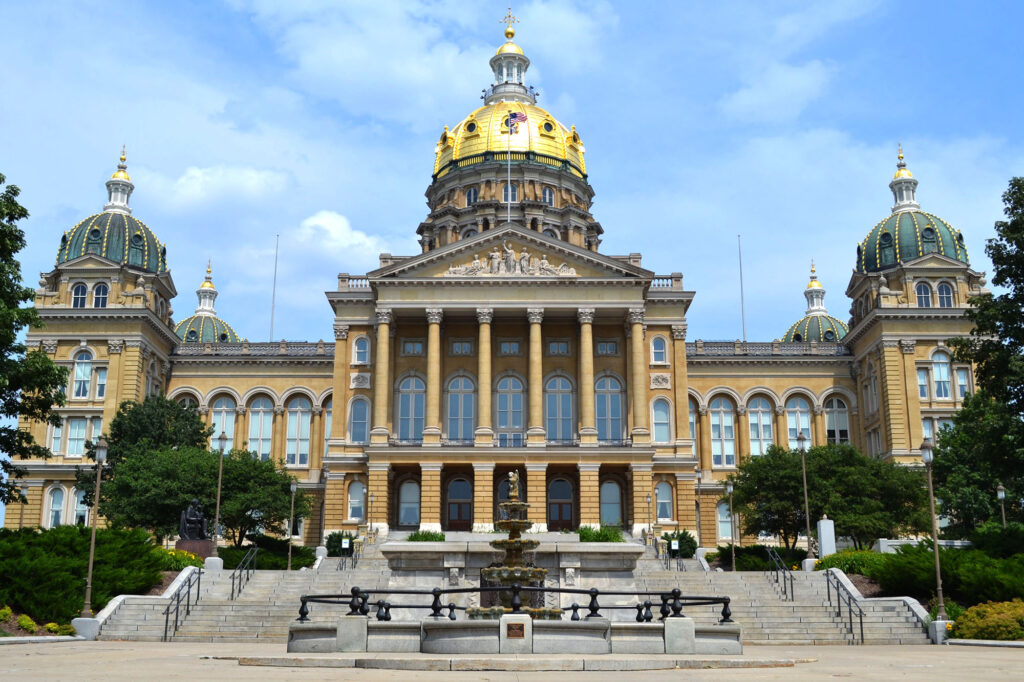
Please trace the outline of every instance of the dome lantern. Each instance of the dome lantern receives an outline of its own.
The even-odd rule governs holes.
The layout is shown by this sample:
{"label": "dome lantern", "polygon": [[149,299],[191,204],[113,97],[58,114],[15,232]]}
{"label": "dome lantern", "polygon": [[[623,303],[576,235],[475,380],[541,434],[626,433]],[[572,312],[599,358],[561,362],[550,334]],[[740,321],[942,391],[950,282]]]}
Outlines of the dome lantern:
{"label": "dome lantern", "polygon": [[498,102],[521,102],[536,105],[536,92],[524,85],[524,76],[531,62],[520,47],[512,41],[515,34],[512,24],[518,22],[509,9],[508,15],[501,21],[507,25],[504,34],[507,40],[490,60],[490,65],[494,74],[494,84],[484,91],[485,104],[489,105]]}
{"label": "dome lantern", "polygon": [[187,343],[239,343],[243,340],[228,323],[217,317],[214,305],[218,293],[212,282],[211,267],[209,261],[204,280],[197,289],[198,304],[193,315],[177,323],[175,327],[175,332],[180,339]]}
{"label": "dome lantern", "polygon": [[793,343],[805,343],[812,342],[837,343],[849,332],[846,324],[828,314],[824,302],[826,290],[817,278],[815,266],[812,260],[810,280],[804,292],[807,305],[804,317],[790,327],[782,338],[782,342]]}
{"label": "dome lantern", "polygon": [[131,210],[128,202],[134,187],[127,172],[125,147],[123,146],[116,171],[106,183],[108,194],[108,201],[104,208],[104,212],[130,214]]}
{"label": "dome lantern", "polygon": [[894,197],[893,213],[911,210],[919,210],[920,206],[916,201],[916,189],[918,182],[907,168],[904,159],[904,155],[900,144],[898,151],[897,171],[889,185]]}

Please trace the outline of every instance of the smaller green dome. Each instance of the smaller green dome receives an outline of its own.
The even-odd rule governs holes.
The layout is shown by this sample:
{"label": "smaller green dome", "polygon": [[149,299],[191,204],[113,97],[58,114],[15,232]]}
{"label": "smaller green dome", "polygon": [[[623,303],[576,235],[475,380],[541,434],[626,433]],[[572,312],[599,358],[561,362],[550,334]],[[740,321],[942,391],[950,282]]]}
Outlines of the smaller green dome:
{"label": "smaller green dome", "polygon": [[176,335],[187,343],[239,343],[244,340],[237,334],[229,324],[217,317],[206,314],[195,314],[177,323],[175,330]]}
{"label": "smaller green dome", "polygon": [[937,253],[968,264],[968,255],[962,234],[936,215],[917,210],[905,210],[894,213],[875,225],[857,249],[857,270],[863,273],[876,272],[888,269],[930,253]]}
{"label": "smaller green dome", "polygon": [[125,265],[134,266],[159,274],[167,271],[165,246],[159,241],[151,229],[141,221],[129,214],[111,211],[93,215],[78,223],[63,235],[56,260],[57,264],[69,261],[91,253]]}
{"label": "smaller green dome", "polygon": [[802,342],[806,343],[813,342],[836,343],[842,340],[849,331],[847,325],[838,319],[826,314],[812,314],[804,317],[790,327],[782,339],[783,342]]}

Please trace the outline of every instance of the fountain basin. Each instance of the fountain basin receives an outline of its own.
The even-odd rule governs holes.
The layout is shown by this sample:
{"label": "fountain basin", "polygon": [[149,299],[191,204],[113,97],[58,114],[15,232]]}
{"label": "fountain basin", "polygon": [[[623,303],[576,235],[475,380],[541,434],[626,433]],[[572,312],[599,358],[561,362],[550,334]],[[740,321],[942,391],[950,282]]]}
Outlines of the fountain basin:
{"label": "fountain basin", "polygon": [[480,571],[482,577],[489,582],[509,586],[514,584],[529,585],[543,581],[547,573],[547,569],[542,568],[518,566],[483,567]]}
{"label": "fountain basin", "polygon": [[540,546],[540,542],[536,540],[508,539],[490,541],[489,544],[496,549],[507,551],[515,551],[522,552],[535,550]]}

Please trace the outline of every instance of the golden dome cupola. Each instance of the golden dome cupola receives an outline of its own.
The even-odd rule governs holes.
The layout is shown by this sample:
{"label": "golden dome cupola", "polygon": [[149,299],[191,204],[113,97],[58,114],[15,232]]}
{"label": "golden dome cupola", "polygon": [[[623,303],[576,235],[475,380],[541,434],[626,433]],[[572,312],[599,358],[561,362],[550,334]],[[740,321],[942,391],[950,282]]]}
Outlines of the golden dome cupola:
{"label": "golden dome cupola", "polygon": [[130,214],[131,210],[128,202],[134,187],[127,172],[125,147],[123,145],[117,169],[106,183],[108,191],[108,202],[104,207],[104,212]]}
{"label": "golden dome cupola", "polygon": [[211,265],[208,261],[205,278],[196,291],[198,299],[198,305],[193,315],[181,320],[175,327],[175,332],[181,340],[187,343],[239,343],[243,340],[228,323],[218,317],[214,308],[214,303],[218,295],[217,291],[212,281]]}
{"label": "golden dome cupola", "polygon": [[513,42],[515,32],[511,24],[519,21],[509,12],[503,21],[506,25],[505,34],[506,40],[489,62],[494,74],[494,83],[484,91],[485,106],[500,102],[518,102],[536,105],[537,96],[533,88],[524,85],[524,75],[530,64],[522,49]]}
{"label": "golden dome cupola", "polygon": [[898,150],[897,170],[889,185],[894,197],[895,202],[892,209],[893,213],[912,210],[919,210],[920,206],[916,200],[916,190],[918,182],[907,168],[901,144]]}
{"label": "golden dome cupola", "polygon": [[804,293],[807,304],[806,315],[789,327],[781,341],[789,343],[806,343],[811,341],[829,343],[839,342],[848,332],[848,326],[840,320],[829,315],[825,306],[824,299],[826,291],[816,276],[816,269],[812,260],[810,280]]}

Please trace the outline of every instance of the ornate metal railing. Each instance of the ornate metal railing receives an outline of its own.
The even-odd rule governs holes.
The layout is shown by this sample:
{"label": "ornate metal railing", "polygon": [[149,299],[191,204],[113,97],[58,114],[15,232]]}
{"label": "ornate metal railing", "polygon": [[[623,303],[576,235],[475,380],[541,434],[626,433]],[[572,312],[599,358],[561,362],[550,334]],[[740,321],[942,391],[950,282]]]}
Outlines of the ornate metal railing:
{"label": "ornate metal railing", "polygon": [[243,588],[248,582],[252,573],[255,569],[255,563],[259,548],[256,546],[252,546],[233,571],[231,575],[231,594],[230,599],[233,600],[240,595]]}
{"label": "ornate metal railing", "polygon": [[[172,635],[177,632],[180,621],[190,614],[191,606],[199,601],[201,583],[202,569],[196,569],[188,578],[175,592],[170,598],[170,602],[163,612],[165,616],[165,626],[162,640],[167,642],[170,625],[170,619],[172,612],[174,617]],[[184,616],[180,615],[183,604],[185,611]],[[194,602],[192,599],[194,591]]]}
{"label": "ornate metal railing", "polygon": [[845,345],[838,343],[795,343],[773,342],[710,341],[699,340],[686,343],[687,356],[696,357],[748,356],[798,356],[802,355],[819,356],[846,356],[852,354]]}
{"label": "ornate metal railing", "polygon": [[832,595],[834,591],[836,598],[836,615],[842,623],[843,615],[843,603],[847,605],[847,619],[845,624],[847,632],[856,639],[853,621],[853,616],[857,616],[859,624],[859,643],[864,644],[863,611],[856,599],[846,586],[839,580],[838,576],[834,574],[832,569],[827,569],[825,573],[829,603],[832,606]]}
{"label": "ornate metal railing", "polygon": [[[522,593],[546,593],[587,595],[589,599],[586,607],[574,602],[569,606],[572,621],[579,621],[581,608],[587,611],[584,619],[603,617],[599,611],[616,609],[636,610],[636,622],[651,622],[655,616],[651,609],[659,603],[660,620],[673,617],[683,617],[683,606],[722,605],[720,623],[731,623],[730,597],[683,596],[679,588],[668,591],[603,591],[596,589],[532,587],[515,584],[511,586],[492,586],[423,590],[378,590],[366,591],[354,586],[348,595],[301,595],[298,621],[307,623],[310,610],[309,605],[316,603],[349,605],[349,616],[368,615],[373,608],[378,621],[390,621],[392,608],[411,609],[430,609],[429,617],[457,620],[456,613],[467,609],[452,602],[442,603],[441,595],[506,592],[512,594],[509,602],[512,613],[523,613]],[[397,595],[432,596],[431,603],[396,603],[380,598],[373,600],[374,595]],[[600,596],[628,596],[641,598],[635,605],[599,605]]]}
{"label": "ornate metal railing", "polygon": [[488,151],[463,157],[449,162],[440,168],[433,176],[435,180],[446,175],[454,168],[463,168],[481,163],[492,162],[506,163],[510,160],[515,163],[538,163],[552,167],[566,170],[586,180],[587,175],[573,163],[557,157],[533,152],[512,151],[511,153],[500,151]]}
{"label": "ornate metal railing", "polygon": [[769,560],[771,567],[770,571],[771,577],[775,584],[780,586],[783,600],[794,601],[794,577],[792,572],[782,559],[775,547],[767,547]]}

